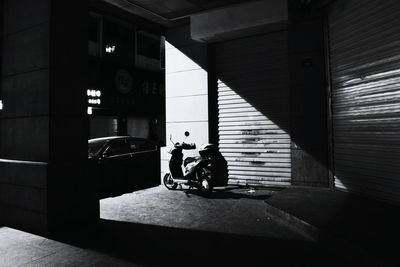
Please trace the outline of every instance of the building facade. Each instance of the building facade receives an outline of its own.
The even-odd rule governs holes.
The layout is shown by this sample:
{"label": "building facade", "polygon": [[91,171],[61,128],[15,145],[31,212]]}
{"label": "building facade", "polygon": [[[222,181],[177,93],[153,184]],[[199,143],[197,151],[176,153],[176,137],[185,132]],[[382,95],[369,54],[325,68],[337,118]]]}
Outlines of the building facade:
{"label": "building facade", "polygon": [[[34,2],[2,0],[2,79],[0,95],[0,201],[1,223],[34,232],[49,233],[68,224],[80,224],[98,219],[98,201],[93,196],[92,181],[86,180],[85,165],[88,138],[106,134],[137,134],[163,141],[172,135],[174,140],[181,141],[185,130],[191,133],[188,141],[199,144],[211,142],[216,143],[228,163],[229,183],[253,186],[283,186],[296,185],[329,187],[365,195],[396,204],[400,203],[400,174],[399,170],[400,136],[399,44],[400,40],[399,2],[394,0],[284,1],[280,0],[240,1],[233,0],[204,2],[186,1],[149,4],[145,1],[108,0],[91,2],[42,0]],[[163,90],[164,76],[157,68],[151,43],[165,34],[165,95]],[[125,16],[118,16],[116,29],[99,6],[105,6]],[[114,41],[126,37],[126,57],[118,58]],[[162,173],[167,171],[168,155],[164,147],[161,156]],[[122,34],[131,27],[137,29],[135,38]],[[147,40],[150,45],[140,46],[140,40]],[[93,113],[88,116],[88,103]],[[162,117],[165,102],[165,122]]]}
{"label": "building facade", "polygon": [[129,16],[116,8],[111,8],[107,5],[99,3],[91,5],[89,20],[89,38],[88,45],[89,63],[88,92],[87,90],[89,113],[89,138],[117,135],[131,135],[150,139],[159,144],[165,144],[165,100],[165,86],[164,75],[165,65],[162,57],[164,57],[163,28],[152,23],[136,17]]}

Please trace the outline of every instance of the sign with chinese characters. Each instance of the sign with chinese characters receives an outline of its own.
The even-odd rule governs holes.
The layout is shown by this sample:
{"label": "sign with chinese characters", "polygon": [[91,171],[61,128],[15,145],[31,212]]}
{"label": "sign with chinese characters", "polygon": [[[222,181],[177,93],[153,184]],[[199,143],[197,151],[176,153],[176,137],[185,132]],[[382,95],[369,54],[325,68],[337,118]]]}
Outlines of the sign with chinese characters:
{"label": "sign with chinese characters", "polygon": [[162,83],[158,82],[149,79],[145,79],[140,83],[141,93],[144,95],[157,95],[164,96],[165,92],[164,86]]}
{"label": "sign with chinese characters", "polygon": [[[155,113],[164,111],[165,101],[165,83],[164,72],[151,71],[133,67],[116,62],[91,60],[89,63],[89,88],[95,88],[88,90],[88,105],[96,109],[108,110],[113,112],[136,113]],[[101,93],[101,97],[97,97],[97,93]]]}

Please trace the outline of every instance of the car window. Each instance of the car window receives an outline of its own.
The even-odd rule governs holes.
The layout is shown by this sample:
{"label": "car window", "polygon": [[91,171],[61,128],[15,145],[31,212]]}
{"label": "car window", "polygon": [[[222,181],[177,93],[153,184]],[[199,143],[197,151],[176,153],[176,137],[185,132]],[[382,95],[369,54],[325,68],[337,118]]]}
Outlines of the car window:
{"label": "car window", "polygon": [[151,151],[156,150],[156,146],[150,142],[146,140],[136,139],[129,139],[128,141],[132,152],[134,153],[147,151]]}
{"label": "car window", "polygon": [[111,145],[107,151],[108,151],[109,156],[113,156],[130,153],[129,147],[125,140],[118,140]]}
{"label": "car window", "polygon": [[105,140],[93,140],[88,142],[88,158],[91,158],[96,157],[101,150],[103,148],[107,141]]}

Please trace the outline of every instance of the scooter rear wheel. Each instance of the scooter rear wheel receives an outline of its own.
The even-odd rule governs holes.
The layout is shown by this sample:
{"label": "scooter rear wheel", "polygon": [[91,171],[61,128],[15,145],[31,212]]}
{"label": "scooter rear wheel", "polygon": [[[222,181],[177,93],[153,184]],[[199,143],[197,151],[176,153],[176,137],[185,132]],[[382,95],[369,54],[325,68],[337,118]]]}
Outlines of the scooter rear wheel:
{"label": "scooter rear wheel", "polygon": [[197,173],[196,173],[199,183],[200,181],[200,185],[198,188],[198,189],[202,195],[209,196],[213,191],[213,185],[211,179],[211,174],[209,170],[205,168],[201,168],[199,172]]}
{"label": "scooter rear wheel", "polygon": [[163,182],[166,188],[170,190],[172,190],[176,189],[178,185],[174,180],[171,174],[169,173],[167,173],[163,178]]}
{"label": "scooter rear wheel", "polygon": [[202,179],[199,190],[200,190],[200,192],[204,195],[210,195],[212,193],[213,189],[213,187],[207,179]]}

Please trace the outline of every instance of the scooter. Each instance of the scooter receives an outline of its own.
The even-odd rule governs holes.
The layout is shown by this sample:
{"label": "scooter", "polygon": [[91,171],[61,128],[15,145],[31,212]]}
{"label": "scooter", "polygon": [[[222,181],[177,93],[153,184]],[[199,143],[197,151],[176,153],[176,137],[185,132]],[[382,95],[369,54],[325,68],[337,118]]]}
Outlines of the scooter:
{"label": "scooter", "polygon": [[[183,150],[191,150],[196,149],[196,145],[193,143],[178,142],[174,143],[171,135],[170,139],[174,146],[169,152],[171,156],[169,163],[169,167],[170,173],[165,174],[163,181],[164,185],[170,190],[175,190],[179,185],[182,189],[182,185],[187,185],[191,188],[196,188],[204,195],[210,195],[213,190],[213,174],[211,171],[211,160],[210,154],[215,147],[214,145],[210,144],[202,145],[199,150],[200,157],[188,157],[183,161]],[[186,130],[185,134],[186,138],[190,135]],[[182,164],[183,163],[184,173],[182,169]]]}

